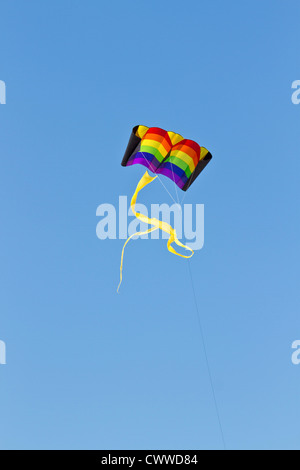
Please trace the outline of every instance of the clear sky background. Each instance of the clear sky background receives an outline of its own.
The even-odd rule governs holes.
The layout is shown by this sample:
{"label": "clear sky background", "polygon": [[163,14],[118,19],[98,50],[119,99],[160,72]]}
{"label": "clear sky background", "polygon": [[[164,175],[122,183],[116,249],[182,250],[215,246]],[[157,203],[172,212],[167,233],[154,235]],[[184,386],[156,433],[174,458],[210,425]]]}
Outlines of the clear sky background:
{"label": "clear sky background", "polygon": [[[102,203],[117,204],[119,195],[131,195],[144,167],[123,168],[120,164],[133,125],[142,124],[177,131],[207,147],[215,157],[186,195],[185,203],[205,203],[205,246],[190,262],[226,444],[228,449],[300,449],[300,368],[291,364],[291,343],[300,338],[299,265],[299,170],[300,107],[291,103],[291,83],[299,78],[300,7],[298,0],[204,1],[109,1],[90,0],[0,1],[1,47],[0,78],[7,84],[7,104],[0,107],[0,211],[1,217],[0,246],[0,337],[7,345],[7,365],[0,367],[0,448],[9,449],[223,449],[222,441],[208,376],[187,262],[168,253],[165,240],[137,240],[127,246],[122,289],[116,295],[122,240],[99,241],[96,236],[96,207]],[[172,202],[157,180],[143,194],[140,202]]]}

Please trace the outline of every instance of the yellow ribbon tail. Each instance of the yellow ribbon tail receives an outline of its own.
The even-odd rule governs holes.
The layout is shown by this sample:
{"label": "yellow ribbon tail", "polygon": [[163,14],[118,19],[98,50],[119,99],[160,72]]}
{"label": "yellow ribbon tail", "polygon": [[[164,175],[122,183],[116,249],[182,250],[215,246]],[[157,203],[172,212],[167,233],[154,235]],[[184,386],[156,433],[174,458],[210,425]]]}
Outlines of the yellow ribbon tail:
{"label": "yellow ribbon tail", "polygon": [[[118,293],[122,281],[123,261],[125,248],[128,242],[135,236],[144,235],[159,229],[169,234],[170,236],[167,245],[169,251],[174,254],[183,258],[191,258],[195,252],[191,248],[183,244],[179,241],[177,237],[176,230],[167,223],[159,220],[155,218],[150,218],[145,215],[135,211],[135,207],[138,195],[141,190],[155,179],[158,177],[151,177],[147,170],[139,182],[133,195],[131,201],[131,209],[134,214],[138,219],[147,224],[154,226],[145,231],[135,233],[128,238],[124,244],[122,251],[121,257],[120,270],[120,282],[117,291]],[[183,255],[179,253],[172,247],[172,243],[175,243],[179,246],[191,252],[191,255]]]}
{"label": "yellow ribbon tail", "polygon": [[123,261],[125,248],[127,244],[134,236],[138,235],[143,235],[151,232],[158,229],[155,227],[154,227],[142,232],[137,232],[133,234],[128,238],[124,244],[122,251],[121,257],[120,270],[120,281],[117,290],[118,293],[119,291],[119,289],[121,285],[123,277],[122,273],[123,269]]}

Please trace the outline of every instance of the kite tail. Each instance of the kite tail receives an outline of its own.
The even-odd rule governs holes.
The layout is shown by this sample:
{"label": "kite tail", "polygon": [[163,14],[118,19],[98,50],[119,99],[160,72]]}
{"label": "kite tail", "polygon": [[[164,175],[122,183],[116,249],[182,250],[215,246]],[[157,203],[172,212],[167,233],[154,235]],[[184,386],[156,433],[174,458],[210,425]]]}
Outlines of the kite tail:
{"label": "kite tail", "polygon": [[[137,232],[130,236],[126,241],[123,247],[121,256],[120,273],[120,282],[117,291],[118,293],[122,280],[123,260],[125,248],[130,239],[131,239],[135,236],[144,235],[159,229],[169,234],[170,236],[167,245],[169,251],[174,254],[183,258],[191,258],[195,252],[191,248],[183,244],[179,241],[177,237],[176,230],[167,223],[159,220],[155,218],[149,218],[145,215],[135,211],[135,207],[138,194],[141,190],[155,179],[158,177],[151,177],[147,170],[137,185],[134,195],[131,200],[131,209],[135,216],[140,220],[145,223],[154,226],[149,229],[145,231],[141,232]],[[179,246],[191,252],[191,255],[183,255],[179,253],[170,245],[175,242]]]}

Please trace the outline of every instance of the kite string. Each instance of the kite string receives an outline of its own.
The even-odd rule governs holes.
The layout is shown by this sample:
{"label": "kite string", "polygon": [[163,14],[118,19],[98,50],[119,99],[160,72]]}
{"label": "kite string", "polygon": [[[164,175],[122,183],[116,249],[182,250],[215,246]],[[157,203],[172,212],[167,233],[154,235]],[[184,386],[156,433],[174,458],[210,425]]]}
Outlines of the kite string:
{"label": "kite string", "polygon": [[215,408],[218,422],[222,441],[224,449],[225,450],[227,449],[226,444],[223,428],[221,420],[220,413],[215,390],[213,382],[211,369],[209,360],[208,355],[204,333],[196,295],[193,278],[191,269],[190,260],[188,260],[189,275],[190,275],[192,289],[193,293],[194,301],[196,308],[198,322],[201,336],[202,342],[205,358],[209,379],[211,389]]}
{"label": "kite string", "polygon": [[[223,444],[224,450],[226,450],[226,445],[222,423],[221,421],[219,409],[215,391],[212,376],[211,369],[208,357],[207,349],[200,314],[198,306],[190,264],[190,260],[188,258],[188,265],[195,305],[196,307],[197,316],[201,337],[205,358],[211,389],[214,403],[221,436]],[[181,201],[180,201],[174,174],[173,165],[171,161],[171,166],[173,178],[177,200],[177,203],[162,181],[158,174],[157,175],[160,182],[169,195],[175,203],[179,205],[180,210],[182,211],[182,204],[186,196],[186,191],[183,197]],[[149,163],[142,151],[141,152],[145,160],[149,166],[152,172],[155,173],[155,170],[150,161]],[[157,226],[145,232],[139,234],[147,233],[156,230]],[[123,247],[122,258],[123,260],[123,255],[124,249],[129,239],[128,239]],[[191,178],[186,190],[188,190],[192,180]],[[122,281],[122,272],[121,274],[121,278],[118,290]]]}
{"label": "kite string", "polygon": [[[217,400],[212,377],[211,369],[208,357],[207,349],[199,310],[198,306],[190,264],[190,260],[188,259],[188,264],[191,283],[197,315],[200,332],[205,358],[211,389],[214,403],[221,436],[223,444],[224,450],[226,450],[226,445],[224,433],[222,424]],[[176,201],[166,187],[157,173],[153,180],[157,177],[164,188],[175,203],[179,205],[181,212],[182,210],[182,203],[186,196],[186,191],[180,203],[176,182],[175,181],[175,177],[173,169],[173,165],[171,164],[172,171],[176,194],[177,198],[177,203]],[[120,272],[120,281],[117,292],[118,291],[122,282],[123,259],[125,247],[131,238],[132,238],[136,235],[141,235],[149,233],[158,229],[160,227],[153,227],[143,232],[137,232],[128,238],[123,247],[121,259]],[[155,173],[155,170],[150,162],[146,159],[145,155],[141,152],[145,160],[149,165],[152,172]],[[188,189],[191,183],[191,179],[187,188]],[[193,255],[186,257],[189,258]],[[137,213],[134,214],[137,216]]]}
{"label": "kite string", "polygon": [[[226,450],[226,445],[223,428],[220,416],[219,408],[217,400],[213,382],[211,369],[209,360],[203,328],[196,295],[190,262],[190,259],[188,259],[188,263],[189,273],[190,277],[194,300],[196,308],[197,316],[201,337],[205,358],[211,389],[215,408],[221,436],[223,444],[224,450]],[[177,186],[175,182],[174,172],[172,167],[173,179],[176,191],[178,203],[182,211],[182,204],[185,197],[186,193],[184,195],[180,203],[179,200],[179,196],[177,190]],[[188,185],[187,188],[188,189],[191,183],[191,179]]]}
{"label": "kite string", "polygon": [[143,155],[143,157],[149,166],[151,171],[156,174],[156,178],[157,177],[164,188],[174,202],[176,205],[177,203],[176,201],[165,185],[159,175],[155,172],[155,168],[153,167],[152,163],[147,160],[146,157],[143,152],[139,152]]}
{"label": "kite string", "polygon": [[[207,350],[206,343],[199,310],[195,291],[191,268],[190,263],[190,259],[188,259],[188,265],[191,282],[196,309],[199,326],[203,347],[205,358],[209,379],[214,403],[221,436],[224,448],[226,451],[226,446],[223,428],[221,421],[220,414],[213,382],[210,364],[209,362]],[[180,203],[179,200],[179,196],[177,190],[177,186],[175,182],[174,172],[172,166],[173,179],[176,191],[178,201],[178,205],[182,211],[182,204],[185,197],[186,193],[184,195]],[[189,188],[191,181],[190,179],[187,189]]]}

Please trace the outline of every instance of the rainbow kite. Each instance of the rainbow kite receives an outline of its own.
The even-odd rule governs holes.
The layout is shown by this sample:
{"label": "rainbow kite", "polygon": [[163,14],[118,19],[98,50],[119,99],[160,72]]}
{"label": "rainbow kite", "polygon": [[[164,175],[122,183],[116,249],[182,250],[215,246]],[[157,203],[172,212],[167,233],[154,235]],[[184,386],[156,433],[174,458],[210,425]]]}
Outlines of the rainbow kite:
{"label": "rainbow kite", "polygon": [[[185,139],[179,134],[156,127],[149,128],[141,125],[133,128],[131,136],[124,156],[122,162],[122,166],[129,166],[135,164],[142,164],[153,173],[157,175],[161,174],[171,179],[181,190],[186,191],[200,174],[212,158],[212,156],[209,151],[192,140]],[[126,241],[123,247],[121,258],[120,273],[120,281],[118,291],[122,281],[122,277],[124,250],[129,240],[135,236],[143,235],[159,229],[169,234],[169,238],[167,246],[169,251],[174,254],[183,258],[190,258],[194,253],[192,249],[179,241],[175,230],[167,223],[154,218],[150,218],[136,211],[135,208],[137,197],[140,190],[157,178],[157,176],[151,177],[147,170],[138,184],[131,201],[131,207],[132,211],[138,219],[147,224],[152,226],[144,232],[138,232],[130,236]],[[176,243],[179,246],[191,252],[191,254],[187,255],[180,254],[172,247],[172,243]]]}
{"label": "rainbow kite", "polygon": [[145,166],[155,174],[161,174],[167,176],[177,184],[180,189],[186,191],[203,170],[212,158],[212,156],[209,151],[192,140],[184,139],[181,135],[155,127],[149,128],[141,125],[134,127],[122,162],[122,166],[129,166],[135,164],[141,164]]}

